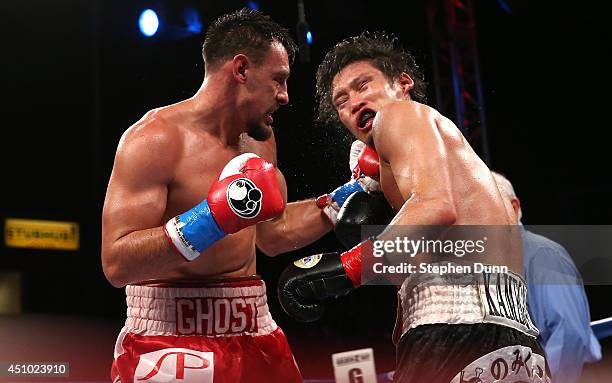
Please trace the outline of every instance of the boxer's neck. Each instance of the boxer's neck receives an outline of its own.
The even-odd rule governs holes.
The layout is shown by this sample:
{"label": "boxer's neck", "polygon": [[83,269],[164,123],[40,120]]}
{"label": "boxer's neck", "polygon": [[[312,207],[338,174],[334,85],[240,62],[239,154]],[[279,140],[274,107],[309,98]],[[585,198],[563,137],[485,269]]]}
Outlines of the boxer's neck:
{"label": "boxer's neck", "polygon": [[229,146],[237,145],[240,135],[246,131],[246,123],[242,117],[241,113],[237,113],[238,108],[235,88],[222,79],[219,74],[212,74],[205,77],[201,86],[196,93],[190,100],[191,106],[191,112],[196,119],[206,131],[217,136],[224,144]]}

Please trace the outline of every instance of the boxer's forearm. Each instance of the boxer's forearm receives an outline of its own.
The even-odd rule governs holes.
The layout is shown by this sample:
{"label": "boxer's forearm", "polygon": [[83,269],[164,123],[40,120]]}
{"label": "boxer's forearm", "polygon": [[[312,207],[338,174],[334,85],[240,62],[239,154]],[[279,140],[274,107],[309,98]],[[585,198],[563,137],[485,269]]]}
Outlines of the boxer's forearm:
{"label": "boxer's forearm", "polygon": [[257,226],[257,247],[268,256],[272,256],[296,250],[308,245],[320,238],[327,233],[333,228],[331,223],[324,215],[321,210],[316,204],[314,199],[309,200],[288,203],[284,213],[279,219],[260,223]]}
{"label": "boxer's forearm", "polygon": [[103,270],[110,283],[116,287],[122,287],[128,284],[159,278],[162,272],[185,262],[184,258],[179,256],[168,240],[162,226],[130,233],[114,241],[108,245],[103,245],[102,252],[102,260]]}

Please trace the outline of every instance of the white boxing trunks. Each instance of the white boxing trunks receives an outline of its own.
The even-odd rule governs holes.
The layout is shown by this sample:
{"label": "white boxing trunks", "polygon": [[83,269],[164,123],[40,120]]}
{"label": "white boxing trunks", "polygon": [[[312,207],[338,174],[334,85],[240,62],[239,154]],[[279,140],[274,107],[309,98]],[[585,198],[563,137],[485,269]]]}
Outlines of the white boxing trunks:
{"label": "white boxing trunks", "polygon": [[215,382],[303,382],[302,378],[281,328],[277,326],[268,309],[264,282],[259,277],[247,277],[221,281],[173,284],[163,283],[140,285],[128,285],[126,289],[128,310],[126,322],[117,340],[111,374],[113,382],[131,383],[184,382],[210,383]]}
{"label": "white boxing trunks", "polygon": [[543,351],[535,339],[538,333],[530,318],[526,304],[527,287],[522,277],[512,272],[483,273],[414,274],[405,280],[398,293],[398,314],[394,337],[397,347],[397,368],[393,381],[402,383],[423,382],[457,383],[472,382],[486,383],[499,382],[522,382],[545,383],[550,381]]}

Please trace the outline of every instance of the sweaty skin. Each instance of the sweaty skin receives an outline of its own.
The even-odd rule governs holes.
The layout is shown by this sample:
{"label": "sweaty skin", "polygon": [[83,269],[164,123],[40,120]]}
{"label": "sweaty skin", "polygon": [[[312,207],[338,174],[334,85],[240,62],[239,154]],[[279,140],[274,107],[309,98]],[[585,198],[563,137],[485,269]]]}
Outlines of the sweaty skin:
{"label": "sweaty skin", "polygon": [[[228,161],[241,153],[252,152],[276,164],[276,148],[271,126],[271,114],[279,107],[288,103],[287,80],[289,73],[288,55],[280,43],[274,42],[261,64],[255,65],[244,55],[239,55],[207,74],[201,88],[194,97],[169,106],[151,111],[125,132],[119,143],[103,209],[102,234],[102,262],[105,275],[114,286],[157,280],[172,281],[193,279],[233,277],[256,274],[255,244],[269,256],[301,247],[317,239],[331,229],[330,225],[312,200],[288,204],[282,217],[246,228],[215,243],[192,262],[188,262],[174,250],[165,236],[162,226],[171,218],[190,209],[205,199],[212,184]],[[283,199],[287,200],[286,184],[281,172],[276,170]]]}
{"label": "sweaty skin", "polygon": [[[507,265],[513,272],[522,273],[522,255],[518,230],[509,229],[517,223],[512,212],[512,207],[504,201],[488,168],[472,149],[454,123],[430,107],[410,100],[408,91],[415,85],[406,73],[391,82],[377,69],[367,61],[358,61],[343,68],[334,78],[332,99],[343,125],[359,139],[376,148],[380,158],[380,183],[386,198],[397,213],[388,228],[378,238],[384,240],[392,240],[397,236],[419,238],[423,233],[416,228],[403,225],[447,225],[452,227],[441,235],[446,239],[459,239],[464,233],[457,232],[456,225],[500,225],[487,231],[486,255],[477,261],[497,265]],[[439,254],[434,260],[430,254],[420,254],[415,260],[419,262],[430,262],[440,260]],[[362,117],[367,110],[377,115],[364,125]]]}

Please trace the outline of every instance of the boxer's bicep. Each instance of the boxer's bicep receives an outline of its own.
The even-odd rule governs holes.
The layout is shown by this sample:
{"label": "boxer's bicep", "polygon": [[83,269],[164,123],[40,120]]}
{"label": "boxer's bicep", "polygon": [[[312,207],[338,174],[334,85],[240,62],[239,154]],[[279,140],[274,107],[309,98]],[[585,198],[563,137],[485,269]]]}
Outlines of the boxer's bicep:
{"label": "boxer's bicep", "polygon": [[165,132],[160,129],[136,129],[126,132],[119,145],[108,187],[103,210],[103,240],[107,245],[132,232],[161,225],[166,205],[169,184],[173,177],[174,161],[178,149],[176,141]]}

